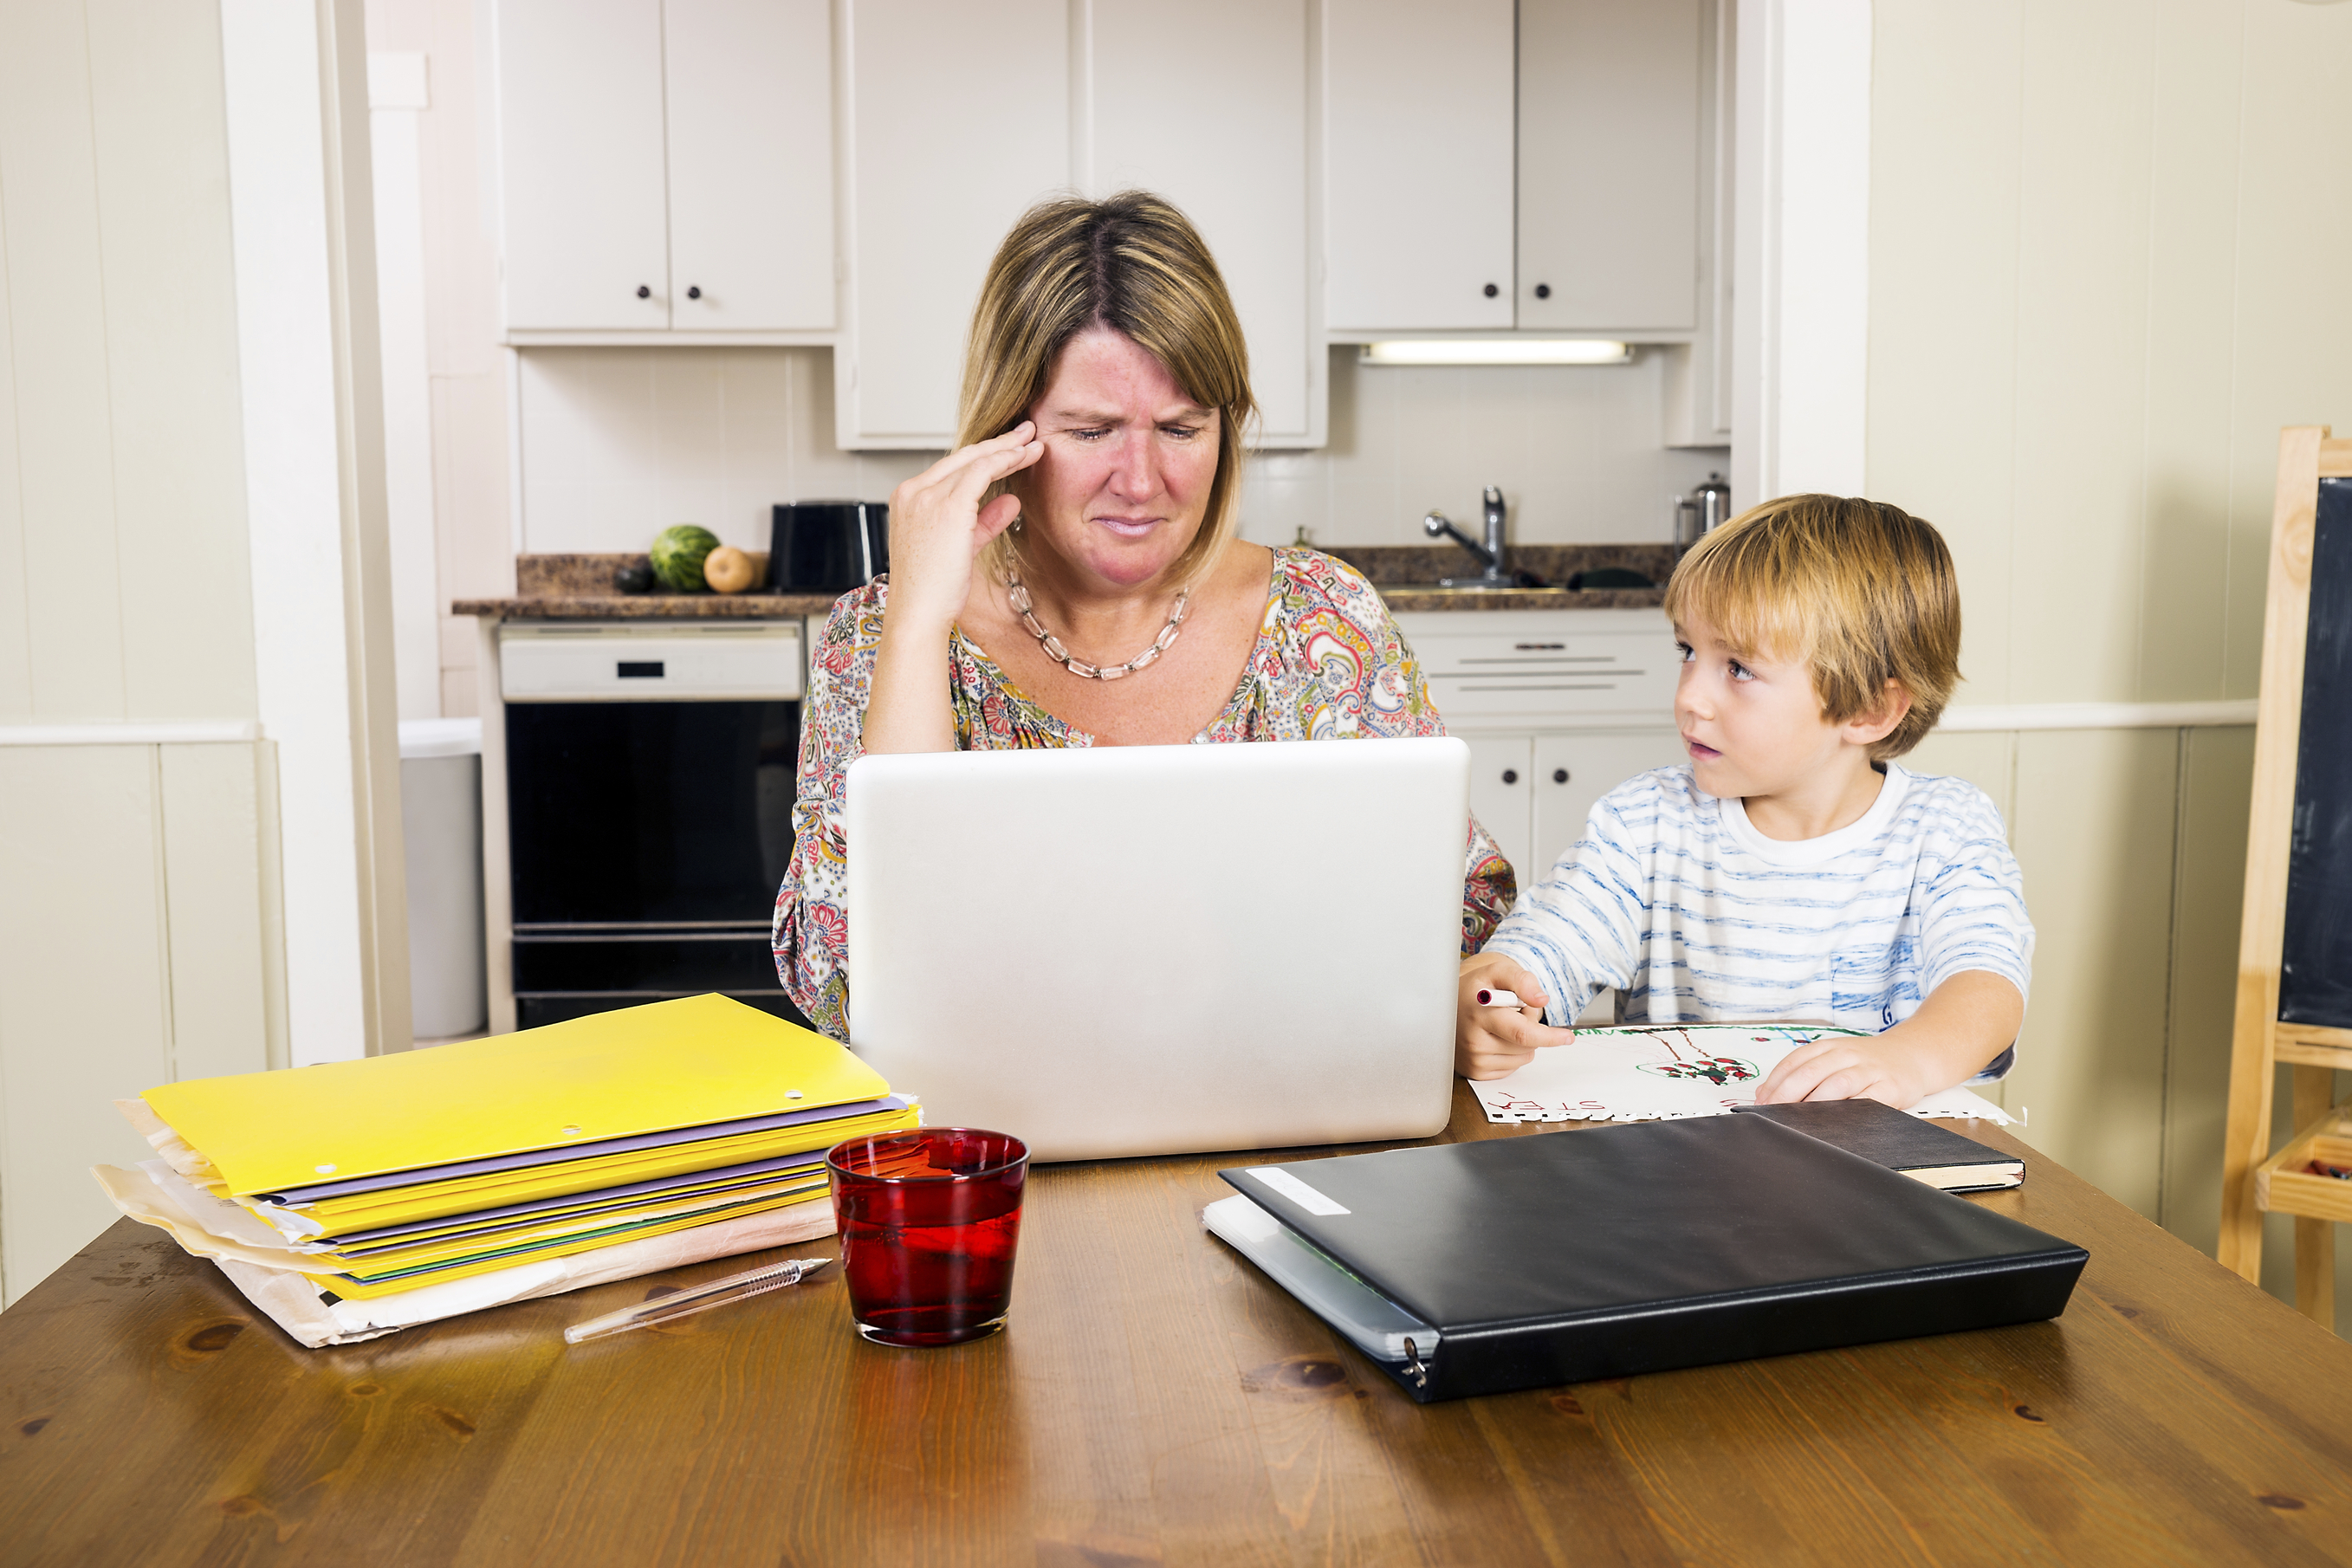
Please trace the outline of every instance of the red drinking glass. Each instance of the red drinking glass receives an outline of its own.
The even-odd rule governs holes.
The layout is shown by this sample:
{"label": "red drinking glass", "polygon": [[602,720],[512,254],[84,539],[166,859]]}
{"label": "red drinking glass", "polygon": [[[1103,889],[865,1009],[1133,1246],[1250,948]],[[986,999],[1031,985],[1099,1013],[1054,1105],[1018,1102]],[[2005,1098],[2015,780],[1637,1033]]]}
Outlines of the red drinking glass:
{"label": "red drinking glass", "polygon": [[852,1312],[857,1331],[870,1342],[904,1346],[944,1345],[986,1336],[1003,1326],[1008,1305],[1029,1152],[1024,1141],[1003,1133],[966,1128],[939,1128],[850,1140],[829,1151],[827,1166]]}

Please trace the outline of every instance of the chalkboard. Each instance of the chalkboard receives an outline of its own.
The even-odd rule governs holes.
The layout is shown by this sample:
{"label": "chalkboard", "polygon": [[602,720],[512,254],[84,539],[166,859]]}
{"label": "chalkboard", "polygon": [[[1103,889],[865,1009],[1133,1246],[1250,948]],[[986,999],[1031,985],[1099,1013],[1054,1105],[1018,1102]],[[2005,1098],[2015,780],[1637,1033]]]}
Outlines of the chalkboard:
{"label": "chalkboard", "polygon": [[2309,580],[2309,601],[2294,799],[2293,808],[2278,1017],[2291,1023],[2352,1028],[2352,479],[2331,478],[2319,480]]}

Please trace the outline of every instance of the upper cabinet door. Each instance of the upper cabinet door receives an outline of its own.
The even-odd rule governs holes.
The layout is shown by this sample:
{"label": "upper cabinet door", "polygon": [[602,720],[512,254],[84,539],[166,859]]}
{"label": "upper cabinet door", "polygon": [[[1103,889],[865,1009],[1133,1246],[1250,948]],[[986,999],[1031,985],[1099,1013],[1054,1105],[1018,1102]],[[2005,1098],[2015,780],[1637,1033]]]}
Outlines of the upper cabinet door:
{"label": "upper cabinet door", "polygon": [[1256,441],[1273,447],[1317,446],[1324,440],[1324,367],[1318,316],[1310,311],[1311,226],[1308,176],[1308,35],[1306,0],[1207,0],[1176,10],[1143,0],[1091,0],[1091,193],[1102,196],[1130,186],[1153,191],[1183,210],[1205,238],[1225,279],[1248,343],[1253,389],[1263,412]]}
{"label": "upper cabinet door", "polygon": [[1070,5],[1062,0],[847,0],[847,77],[851,97],[848,213],[850,276],[845,340],[836,352],[836,422],[843,448],[937,448],[953,442],[963,349],[973,306],[989,263],[1013,220],[1034,202],[1070,184]]}
{"label": "upper cabinet door", "polygon": [[497,34],[505,319],[510,330],[663,330],[670,325],[664,156],[661,0],[498,0]]}
{"label": "upper cabinet door", "polygon": [[1558,330],[1689,330],[1696,325],[1702,0],[1519,0],[1517,326]]}
{"label": "upper cabinet door", "polygon": [[675,331],[827,330],[835,324],[831,19],[829,0],[665,0],[670,264],[675,284],[668,321]]}
{"label": "upper cabinet door", "polygon": [[1454,0],[1441,9],[1372,0],[1326,0],[1324,27],[1326,193],[1328,263],[1325,320],[1337,331],[1510,329],[1514,323],[1515,5],[1512,0]]}

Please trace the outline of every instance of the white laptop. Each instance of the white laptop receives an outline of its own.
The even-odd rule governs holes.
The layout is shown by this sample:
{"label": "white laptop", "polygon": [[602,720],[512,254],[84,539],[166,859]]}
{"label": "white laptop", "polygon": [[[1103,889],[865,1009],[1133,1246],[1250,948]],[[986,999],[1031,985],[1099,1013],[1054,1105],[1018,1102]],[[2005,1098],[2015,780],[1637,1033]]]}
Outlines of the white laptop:
{"label": "white laptop", "polygon": [[847,773],[849,1024],[852,1047],[900,1091],[920,1096],[928,1124],[986,1127],[1022,1137],[1040,1162],[1426,1137],[1447,1123],[1467,815],[1468,748],[1456,738],[956,752],[864,757]]}

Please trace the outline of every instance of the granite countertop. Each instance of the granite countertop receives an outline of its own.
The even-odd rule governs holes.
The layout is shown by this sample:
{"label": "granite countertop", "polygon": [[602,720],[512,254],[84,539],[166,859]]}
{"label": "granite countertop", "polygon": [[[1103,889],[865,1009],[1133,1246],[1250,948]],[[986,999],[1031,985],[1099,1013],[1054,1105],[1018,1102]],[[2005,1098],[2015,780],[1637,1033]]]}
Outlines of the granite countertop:
{"label": "granite countertop", "polygon": [[[1572,591],[1561,586],[1452,593],[1433,587],[1442,576],[1472,574],[1476,564],[1465,550],[1449,546],[1331,546],[1326,552],[1357,567],[1378,589],[1392,612],[1655,607],[1664,601],[1664,583],[1675,559],[1672,545],[1529,545],[1507,548],[1507,567],[1559,584],[1579,573],[1606,568],[1633,570],[1661,585],[1654,588]],[[457,600],[452,613],[497,619],[574,620],[763,618],[823,615],[838,595],[822,593],[667,594],[624,595],[614,584],[620,569],[646,561],[642,553],[541,553],[518,556],[515,597]],[[751,552],[756,581],[766,574],[766,552]]]}

